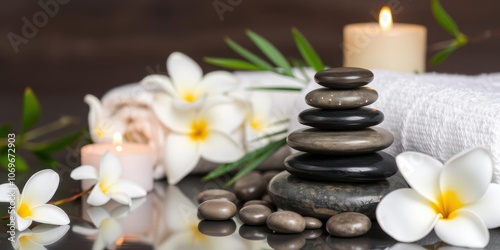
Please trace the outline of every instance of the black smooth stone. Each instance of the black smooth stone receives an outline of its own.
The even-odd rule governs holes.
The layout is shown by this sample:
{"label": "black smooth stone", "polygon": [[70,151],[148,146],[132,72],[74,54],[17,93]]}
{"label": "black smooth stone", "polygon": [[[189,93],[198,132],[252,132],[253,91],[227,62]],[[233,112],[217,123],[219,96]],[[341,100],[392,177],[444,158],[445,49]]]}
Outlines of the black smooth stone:
{"label": "black smooth stone", "polygon": [[362,107],[364,108],[341,110],[328,110],[313,108],[302,111],[297,118],[301,124],[321,129],[330,130],[355,130],[377,125],[381,123],[384,119],[384,115],[381,111],[371,108]]}
{"label": "black smooth stone", "polygon": [[358,87],[363,86],[371,82],[374,77],[373,73],[369,70],[361,68],[349,67],[340,67],[338,68],[334,68],[321,71],[317,73],[314,78],[317,83],[325,87],[333,89],[353,89]]}
{"label": "black smooth stone", "polygon": [[337,156],[306,153],[297,153],[290,156],[285,159],[284,164],[286,170],[297,177],[314,180],[344,182],[367,182],[383,180],[397,173],[398,169],[394,157],[384,152],[378,152],[369,154],[350,156]]}
{"label": "black smooth stone", "polygon": [[403,177],[399,174],[394,175],[385,180],[375,182],[363,183],[353,183],[322,181],[316,181],[299,178],[284,171],[273,178],[268,187],[268,193],[275,204],[282,209],[296,212],[304,216],[309,216],[325,220],[334,215],[345,212],[358,212],[366,215],[373,220],[376,218],[375,213],[377,205],[384,196],[395,190],[408,187]]}

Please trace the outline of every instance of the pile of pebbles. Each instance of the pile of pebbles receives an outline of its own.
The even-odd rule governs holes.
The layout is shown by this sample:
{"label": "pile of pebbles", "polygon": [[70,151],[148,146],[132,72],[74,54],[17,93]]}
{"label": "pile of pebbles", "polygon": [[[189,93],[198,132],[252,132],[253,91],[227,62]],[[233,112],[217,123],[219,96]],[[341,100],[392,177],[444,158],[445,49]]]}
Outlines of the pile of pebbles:
{"label": "pile of pebbles", "polygon": [[[329,218],[325,223],[319,219],[312,217],[305,217],[295,212],[278,209],[267,194],[267,186],[270,181],[279,172],[275,171],[269,171],[262,174],[258,172],[252,172],[239,180],[234,185],[233,192],[221,189],[211,189],[203,191],[197,196],[198,205],[198,216],[201,221],[198,226],[199,232],[212,236],[226,236],[236,232],[236,225],[232,219],[236,215],[243,224],[239,231],[241,237],[251,240],[263,240],[267,238],[270,245],[282,243],[279,234],[302,234],[304,239],[314,239],[322,235],[324,228],[330,234],[337,237],[355,237],[365,234],[371,227],[371,220],[365,215],[354,212],[340,213]],[[276,235],[269,238],[270,235]]]}

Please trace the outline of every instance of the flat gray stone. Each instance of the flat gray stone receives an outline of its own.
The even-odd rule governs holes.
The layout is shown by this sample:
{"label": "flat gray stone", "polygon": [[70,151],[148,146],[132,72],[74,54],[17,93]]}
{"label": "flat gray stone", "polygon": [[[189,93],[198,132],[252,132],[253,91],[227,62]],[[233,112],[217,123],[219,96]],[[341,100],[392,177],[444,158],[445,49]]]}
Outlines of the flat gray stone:
{"label": "flat gray stone", "polygon": [[384,120],[384,116],[382,112],[372,108],[363,107],[361,108],[342,110],[329,110],[313,108],[302,111],[298,117],[299,122],[304,125],[324,130],[356,130],[378,125]]}
{"label": "flat gray stone", "polygon": [[251,172],[240,179],[236,182],[233,188],[235,194],[241,201],[245,201],[258,199],[262,197],[266,190],[267,182],[260,173],[256,172]]}
{"label": "flat gray stone", "polygon": [[236,205],[232,202],[222,199],[214,199],[212,200],[208,200],[202,203],[198,207],[198,214],[206,220],[213,220],[218,221],[227,220],[231,218],[236,214],[237,210]]}
{"label": "flat gray stone", "polygon": [[267,217],[266,225],[272,230],[279,233],[299,233],[305,230],[306,223],[304,219],[300,214],[290,211],[279,211],[273,213]]}
{"label": "flat gray stone", "polygon": [[393,135],[388,131],[381,128],[366,128],[361,130],[351,131],[326,131],[313,128],[303,129],[292,132],[287,138],[287,142],[289,146],[297,150],[310,153],[337,155],[349,155],[369,153],[382,150],[390,146],[393,141]]}
{"label": "flat gray stone", "polygon": [[375,102],[378,98],[378,93],[374,89],[367,87],[360,87],[360,88],[349,90],[334,90],[326,88],[317,89],[310,92],[306,95],[305,100],[308,105],[319,108],[324,109],[334,109],[336,110],[357,108],[369,105]]}
{"label": "flat gray stone", "polygon": [[229,191],[221,189],[208,189],[198,194],[197,199],[198,203],[200,204],[204,202],[205,201],[215,199],[224,199],[230,201],[234,203],[236,202],[236,195],[233,193]]}
{"label": "flat gray stone", "polygon": [[321,71],[317,73],[314,78],[317,83],[325,87],[335,89],[353,89],[358,87],[363,86],[371,82],[374,76],[372,72],[369,70],[361,68],[349,67],[339,67],[337,68],[333,68]]}
{"label": "flat gray stone", "polygon": [[266,223],[267,217],[272,213],[271,209],[263,205],[253,204],[255,205],[248,205],[242,208],[239,212],[239,217],[240,219],[244,224],[256,226],[265,225]]}
{"label": "flat gray stone", "polygon": [[285,171],[276,176],[270,183],[268,188],[268,192],[272,200],[279,208],[296,212],[304,216],[309,216],[325,220],[334,215],[345,212],[358,212],[366,215],[373,220],[375,219],[375,211],[378,204],[385,195],[395,190],[409,187],[399,173],[385,180],[368,183],[344,183],[312,181],[296,177]]}

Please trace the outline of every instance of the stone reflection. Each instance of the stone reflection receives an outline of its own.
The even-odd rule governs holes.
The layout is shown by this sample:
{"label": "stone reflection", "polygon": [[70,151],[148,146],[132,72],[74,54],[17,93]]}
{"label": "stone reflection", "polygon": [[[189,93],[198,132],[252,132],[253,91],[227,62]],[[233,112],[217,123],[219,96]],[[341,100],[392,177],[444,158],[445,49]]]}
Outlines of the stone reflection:
{"label": "stone reflection", "polygon": [[219,237],[228,236],[234,233],[235,232],[237,227],[235,222],[231,219],[230,220],[222,221],[210,221],[206,220],[199,222],[198,227],[199,232],[206,235],[210,236]]}

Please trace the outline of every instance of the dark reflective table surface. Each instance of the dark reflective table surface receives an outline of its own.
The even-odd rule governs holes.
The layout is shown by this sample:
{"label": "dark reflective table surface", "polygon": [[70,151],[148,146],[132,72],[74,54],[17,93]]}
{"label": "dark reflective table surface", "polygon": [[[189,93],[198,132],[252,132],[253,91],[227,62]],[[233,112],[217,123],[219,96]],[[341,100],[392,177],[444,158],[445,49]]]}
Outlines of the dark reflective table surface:
{"label": "dark reflective table surface", "polygon": [[[88,206],[85,201],[78,200],[61,206],[71,218],[70,226],[53,227],[35,226],[28,237],[36,237],[36,233],[42,229],[63,236],[54,243],[45,246],[46,249],[163,249],[281,249],[408,249],[463,249],[444,245],[433,233],[420,241],[413,244],[399,244],[381,230],[375,222],[369,233],[361,237],[347,239],[329,236],[324,228],[319,230],[308,230],[300,234],[285,235],[281,234],[273,234],[268,228],[243,225],[236,216],[232,220],[220,222],[206,221],[200,221],[197,216],[197,208],[196,197],[199,192],[206,189],[222,188],[225,180],[217,180],[203,183],[198,175],[188,177],[176,186],[168,186],[165,181],[157,181],[153,190],[144,198],[134,200],[131,207],[121,205],[111,202],[101,207]],[[64,173],[55,199],[66,197],[78,191],[79,183],[70,179],[67,173]],[[0,249],[13,249],[12,244],[7,239],[7,229],[5,219],[0,234]],[[491,239],[487,249],[500,249],[500,229],[490,230]],[[40,245],[30,245],[30,249],[45,249]],[[19,183],[24,183],[29,174],[20,177]],[[0,208],[6,215],[7,207],[3,203]]]}

